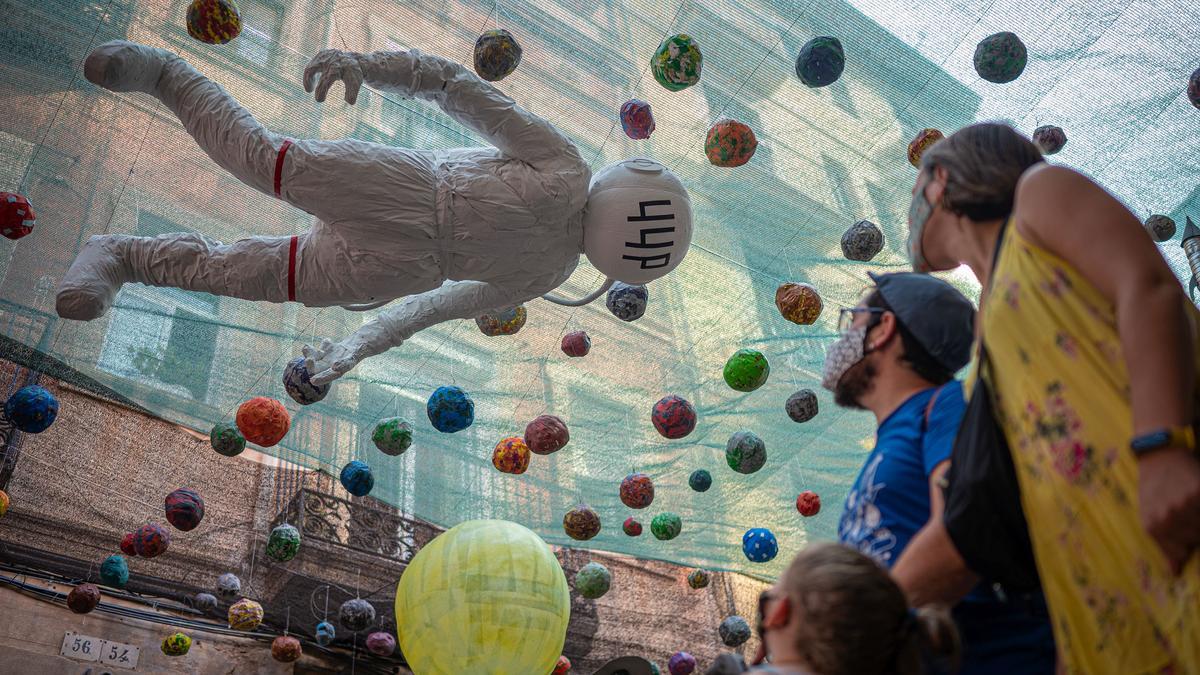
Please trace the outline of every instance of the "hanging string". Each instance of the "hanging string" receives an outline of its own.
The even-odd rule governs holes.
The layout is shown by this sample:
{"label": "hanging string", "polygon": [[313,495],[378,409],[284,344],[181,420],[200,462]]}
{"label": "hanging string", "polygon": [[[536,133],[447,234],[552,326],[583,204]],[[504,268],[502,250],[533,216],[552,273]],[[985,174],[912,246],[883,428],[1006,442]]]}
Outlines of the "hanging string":
{"label": "hanging string", "polygon": [[286,609],[285,629],[284,634],[286,636],[288,635],[290,628],[290,603]]}

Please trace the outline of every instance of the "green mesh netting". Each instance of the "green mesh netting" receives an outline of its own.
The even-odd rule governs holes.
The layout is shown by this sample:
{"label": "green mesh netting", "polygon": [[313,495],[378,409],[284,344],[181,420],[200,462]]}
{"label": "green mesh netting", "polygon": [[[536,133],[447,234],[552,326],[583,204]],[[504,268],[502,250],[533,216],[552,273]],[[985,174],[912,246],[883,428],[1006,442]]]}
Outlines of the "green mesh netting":
{"label": "green mesh netting", "polygon": [[[1007,119],[1026,132],[1046,122],[1064,126],[1071,140],[1056,159],[1093,175],[1141,214],[1200,215],[1200,114],[1186,101],[1184,86],[1200,52],[1200,12],[1191,0],[1057,2],[715,0],[677,4],[647,1],[359,2],[344,0],[239,0],[246,28],[232,44],[214,48],[189,39],[182,23],[186,3],[161,0],[0,1],[0,189],[28,194],[40,214],[36,233],[0,251],[2,334],[56,357],[164,417],[205,432],[252,395],[279,397],[294,414],[292,431],[273,454],[335,472],[353,457],[370,462],[378,478],[372,495],[441,525],[482,517],[512,519],[563,545],[562,514],[582,501],[599,511],[605,528],[588,546],[690,564],[774,574],[805,541],[835,537],[841,501],[871,443],[871,416],[841,411],[821,392],[821,415],[803,426],[789,421],[782,406],[794,389],[815,386],[839,306],[855,303],[871,269],[903,268],[904,215],[915,173],[904,157],[908,140],[924,126],[952,130],[977,119]],[[192,230],[227,242],[247,233],[290,234],[307,229],[309,216],[242,186],[211,163],[161,105],[146,96],[114,96],[83,81],[79,66],[92,45],[120,37],[173,49],[227,88],[274,131],[297,137],[352,137],[400,146],[452,147],[479,143],[435,108],[368,92],[351,108],[334,96],[317,106],[299,87],[307,58],[327,45],[359,51],[412,47],[468,62],[478,32],[497,25],[513,31],[525,49],[520,69],[498,85],[523,105],[557,123],[599,167],[630,155],[649,154],[675,169],[693,194],[697,227],[691,253],[675,273],[650,285],[651,308],[639,322],[621,323],[598,302],[579,310],[531,302],[527,327],[513,338],[486,338],[468,320],[443,324],[354,370],[321,404],[300,408],[284,395],[282,369],[306,341],[350,334],[365,317],[342,310],[270,305],[134,285],[123,290],[111,315],[92,323],[62,322],[53,315],[54,288],[85,237],[100,232],[148,234]],[[573,442],[556,456],[536,457],[525,476],[502,475],[489,464],[493,445],[545,411],[568,420]],[[659,494],[641,520],[668,509],[683,516],[683,534],[671,543],[622,535],[618,482],[634,468],[654,476]],[[702,82],[678,94],[665,91],[646,72],[650,56],[663,37],[680,31],[696,37],[705,55]],[[995,86],[977,78],[970,59],[979,38],[1002,29],[1017,32],[1029,47],[1030,65],[1016,83]],[[711,167],[702,152],[705,131],[721,115],[752,126],[762,143],[750,164],[734,170]],[[796,79],[792,59],[814,35],[837,35],[848,54],[845,75],[829,88],[810,90]],[[423,404],[434,388],[451,382],[469,390],[477,405],[476,425],[456,435],[440,435],[428,425]],[[817,325],[802,328],[783,321],[773,305],[774,288],[787,280],[813,283],[828,306]],[[697,431],[681,441],[662,440],[648,422],[652,403],[671,392],[694,401],[701,417]],[[725,358],[742,346],[762,350],[773,366],[770,382],[753,394],[734,393],[720,378]],[[862,217],[881,224],[886,248],[872,263],[848,263],[837,243],[844,229]],[[770,460],[758,474],[739,475],[724,465],[724,441],[742,428],[766,440]],[[377,419],[397,413],[416,423],[416,445],[400,458],[385,457],[371,445],[370,430]],[[636,96],[652,103],[659,127],[649,141],[628,141],[615,121],[621,102]],[[742,532],[757,525],[775,530],[784,555],[767,565],[751,565],[739,550]],[[558,349],[561,334],[586,329],[595,343],[589,357],[569,360]],[[818,491],[826,504],[819,516],[802,520],[792,504],[803,489]],[[563,291],[578,296],[600,284],[599,274],[584,262]],[[713,473],[713,489],[696,494],[686,484],[696,467]],[[1161,248],[1183,279],[1187,269],[1177,240]],[[128,438],[130,462],[155,450]],[[969,274],[953,278],[970,290]]]}

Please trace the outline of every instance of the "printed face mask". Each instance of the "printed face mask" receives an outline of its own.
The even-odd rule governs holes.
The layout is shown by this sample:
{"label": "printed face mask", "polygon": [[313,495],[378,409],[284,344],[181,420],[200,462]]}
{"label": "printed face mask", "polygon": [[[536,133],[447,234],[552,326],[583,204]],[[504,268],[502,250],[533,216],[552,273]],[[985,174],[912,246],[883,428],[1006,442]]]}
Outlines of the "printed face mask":
{"label": "printed face mask", "polygon": [[831,392],[836,391],[836,386],[844,374],[852,367],[865,357],[864,342],[868,330],[865,326],[861,328],[852,328],[843,333],[841,337],[828,348],[823,368],[822,386]]}
{"label": "printed face mask", "polygon": [[913,196],[908,214],[909,228],[907,243],[909,258],[915,272],[928,273],[933,269],[924,258],[921,247],[923,232],[925,226],[932,215],[934,208],[924,194],[928,183],[922,182],[918,186]]}

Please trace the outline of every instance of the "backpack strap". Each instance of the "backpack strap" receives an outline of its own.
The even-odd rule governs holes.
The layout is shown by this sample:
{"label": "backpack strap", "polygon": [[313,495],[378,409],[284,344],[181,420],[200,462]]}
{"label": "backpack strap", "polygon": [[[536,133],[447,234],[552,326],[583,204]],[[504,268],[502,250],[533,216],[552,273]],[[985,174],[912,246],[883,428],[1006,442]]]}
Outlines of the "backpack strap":
{"label": "backpack strap", "polygon": [[925,408],[921,429],[922,433],[926,431],[928,426],[932,411],[939,395],[946,385],[945,384],[938,387],[934,392]]}

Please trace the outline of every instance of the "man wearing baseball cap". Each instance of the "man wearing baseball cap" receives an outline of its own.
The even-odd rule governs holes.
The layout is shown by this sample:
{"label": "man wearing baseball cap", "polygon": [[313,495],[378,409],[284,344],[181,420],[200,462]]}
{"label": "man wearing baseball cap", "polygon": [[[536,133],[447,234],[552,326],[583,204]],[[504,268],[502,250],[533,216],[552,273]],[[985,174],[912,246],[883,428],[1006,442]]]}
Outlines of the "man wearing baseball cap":
{"label": "man wearing baseball cap", "polygon": [[[821,385],[833,393],[838,406],[872,411],[877,421],[875,445],[847,496],[839,527],[839,539],[891,568],[913,536],[945,507],[938,481],[948,468],[953,442],[965,410],[962,386],[953,376],[971,360],[975,311],[969,300],[947,282],[921,273],[870,274],[874,286],[856,307],[843,309],[839,321],[840,338],[828,348]],[[954,610],[965,647],[961,673],[1054,673],[1055,651],[1050,623],[1044,610],[1007,603],[983,583]]]}

